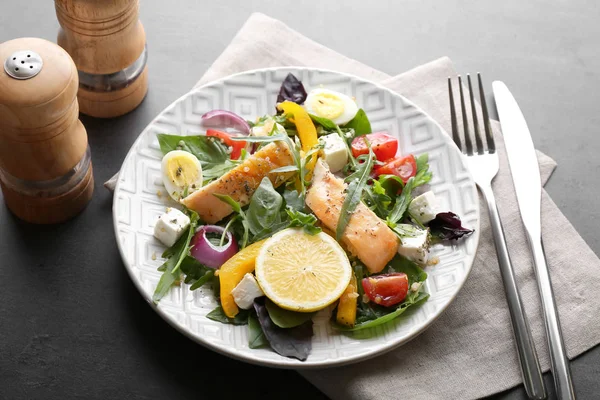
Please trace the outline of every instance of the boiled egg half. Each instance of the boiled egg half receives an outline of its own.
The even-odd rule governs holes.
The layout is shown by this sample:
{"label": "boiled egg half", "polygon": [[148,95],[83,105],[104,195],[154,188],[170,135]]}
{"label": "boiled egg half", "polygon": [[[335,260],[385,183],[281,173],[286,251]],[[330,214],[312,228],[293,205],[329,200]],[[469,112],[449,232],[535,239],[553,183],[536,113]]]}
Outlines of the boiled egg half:
{"label": "boiled egg half", "polygon": [[197,157],[190,153],[182,150],[176,150],[168,153],[163,157],[162,162],[161,169],[164,186],[169,194],[174,200],[178,201],[183,198],[186,190],[188,195],[202,187],[203,177],[201,164]]}
{"label": "boiled egg half", "polygon": [[345,124],[351,120],[355,116],[358,111],[358,107],[356,103],[351,97],[339,92],[322,88],[318,88],[310,91],[307,96],[304,106],[308,113],[312,114],[319,117],[326,118],[339,125]]}

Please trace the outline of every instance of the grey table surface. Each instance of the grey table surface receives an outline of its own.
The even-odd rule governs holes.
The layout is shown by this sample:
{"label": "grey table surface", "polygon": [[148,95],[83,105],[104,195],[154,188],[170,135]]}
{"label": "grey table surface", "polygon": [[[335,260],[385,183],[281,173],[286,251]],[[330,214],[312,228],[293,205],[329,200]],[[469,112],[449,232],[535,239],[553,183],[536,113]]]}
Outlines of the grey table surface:
{"label": "grey table surface", "polygon": [[[460,73],[481,71],[491,94],[491,80],[504,80],[514,93],[528,121],[536,147],[557,160],[558,168],[545,188],[594,251],[600,255],[598,196],[599,150],[600,100],[600,12],[596,1],[532,1],[508,0],[497,2],[474,0],[367,1],[363,0],[327,1],[253,0],[239,1],[143,0],[140,14],[148,35],[150,92],[140,107],[128,115],[108,121],[82,116],[93,152],[96,192],[88,208],[72,222],[50,227],[38,227],[22,223],[0,206],[0,365],[0,399],[128,398],[133,399],[244,398],[326,398],[294,371],[266,369],[229,360],[189,341],[161,320],[144,302],[125,273],[115,242],[111,216],[111,196],[100,185],[117,170],[135,138],[157,113],[193,86],[253,11],[260,11],[281,20],[307,36],[335,50],[392,75],[444,55],[451,57]],[[25,35],[55,40],[58,27],[51,0],[1,1],[0,6],[0,42]],[[600,399],[600,348],[596,348],[572,361],[573,379],[580,399]],[[525,399],[522,387],[492,397],[496,399]],[[548,387],[552,387],[550,375],[545,375]]]}

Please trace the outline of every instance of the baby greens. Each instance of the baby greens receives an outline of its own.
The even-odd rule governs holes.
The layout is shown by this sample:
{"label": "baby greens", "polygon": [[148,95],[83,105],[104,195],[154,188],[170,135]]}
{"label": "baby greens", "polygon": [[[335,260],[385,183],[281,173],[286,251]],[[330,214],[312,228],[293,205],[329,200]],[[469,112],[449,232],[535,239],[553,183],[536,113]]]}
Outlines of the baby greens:
{"label": "baby greens", "polygon": [[354,130],[356,136],[364,135],[372,132],[371,124],[364,110],[360,108],[355,116],[355,117],[343,126],[345,128],[349,128]]}
{"label": "baby greens", "polygon": [[369,146],[369,153],[364,162],[360,164],[356,172],[346,178],[346,182],[349,182],[346,191],[346,196],[343,204],[341,208],[340,215],[336,231],[336,238],[340,242],[347,226],[354,211],[360,202],[372,169],[374,161],[374,153]]}
{"label": "baby greens", "polygon": [[194,211],[186,210],[191,221],[187,232],[170,248],[165,251],[162,256],[167,259],[163,265],[159,268],[163,273],[158,283],[152,298],[153,302],[158,302],[169,290],[173,285],[181,279],[181,274],[180,267],[189,254],[189,244],[192,238],[199,220],[198,214]]}
{"label": "baby greens", "polygon": [[[360,282],[358,286],[359,296],[357,310],[356,324],[352,327],[343,326],[336,323],[334,318],[337,310],[332,313],[332,322],[337,329],[344,331],[356,331],[375,327],[388,322],[394,319],[403,313],[409,308],[424,303],[430,295],[419,290],[415,291],[409,290],[409,293],[403,302],[393,307],[384,307],[371,302],[365,303],[362,299],[364,292]],[[415,263],[397,254],[390,262],[388,268],[390,272],[402,272],[408,275],[409,289],[414,282],[423,283],[427,278],[427,274]],[[354,269],[356,277],[359,283],[365,275],[365,268],[358,262]]]}

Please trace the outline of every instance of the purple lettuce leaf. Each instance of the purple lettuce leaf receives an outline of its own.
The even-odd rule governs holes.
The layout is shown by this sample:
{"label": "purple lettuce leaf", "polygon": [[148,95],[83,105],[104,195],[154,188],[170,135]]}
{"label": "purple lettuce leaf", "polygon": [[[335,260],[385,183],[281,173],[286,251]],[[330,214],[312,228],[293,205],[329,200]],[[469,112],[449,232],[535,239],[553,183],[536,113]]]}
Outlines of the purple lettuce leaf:
{"label": "purple lettuce leaf", "polygon": [[455,214],[451,212],[443,212],[437,214],[433,220],[429,222],[428,226],[429,226],[431,235],[442,240],[457,240],[463,237],[470,235],[473,231],[462,226],[461,219]]}
{"label": "purple lettuce leaf", "polygon": [[302,82],[297,79],[293,74],[289,73],[286,77],[281,86],[279,93],[277,97],[277,104],[287,100],[299,104],[303,104],[307,97],[307,94]]}
{"label": "purple lettuce leaf", "polygon": [[270,317],[266,308],[264,298],[255,299],[254,305],[260,325],[272,349],[282,356],[295,358],[301,361],[305,361],[312,350],[313,322],[309,320],[302,324],[292,328],[281,328],[274,324]]}

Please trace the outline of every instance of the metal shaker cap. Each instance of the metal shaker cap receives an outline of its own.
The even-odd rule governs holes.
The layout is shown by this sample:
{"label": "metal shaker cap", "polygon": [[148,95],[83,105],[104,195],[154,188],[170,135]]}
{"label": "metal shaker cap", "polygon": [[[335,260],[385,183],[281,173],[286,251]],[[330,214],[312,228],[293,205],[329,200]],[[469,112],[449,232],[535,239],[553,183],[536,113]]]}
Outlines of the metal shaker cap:
{"label": "metal shaker cap", "polygon": [[22,51],[17,51],[7,57],[4,63],[4,69],[7,74],[13,78],[21,80],[29,79],[37,75],[41,70],[43,66],[43,60],[39,54],[31,50],[20,50]]}

